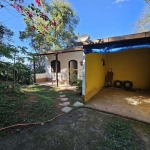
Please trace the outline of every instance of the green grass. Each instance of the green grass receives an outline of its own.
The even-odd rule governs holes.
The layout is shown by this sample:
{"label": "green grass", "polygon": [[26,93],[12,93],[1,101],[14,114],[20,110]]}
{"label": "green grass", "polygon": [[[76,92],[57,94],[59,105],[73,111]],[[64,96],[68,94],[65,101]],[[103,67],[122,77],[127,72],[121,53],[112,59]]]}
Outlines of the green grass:
{"label": "green grass", "polygon": [[21,123],[25,123],[40,122],[48,120],[54,117],[59,114],[59,110],[55,107],[55,101],[58,95],[58,92],[57,92],[52,89],[48,87],[44,87],[36,85],[32,85],[22,89],[26,93],[21,93],[15,92],[13,95],[9,89],[6,89],[0,88],[0,128],[8,126],[15,124]]}
{"label": "green grass", "polygon": [[71,91],[67,90],[69,91],[63,91],[63,92],[69,100],[69,101],[72,106],[75,102],[79,101],[77,102],[82,102],[82,98],[81,98],[80,94],[76,93],[78,92]]}
{"label": "green grass", "polygon": [[104,134],[105,139],[103,139],[101,146],[98,147],[98,150],[108,149],[109,150],[132,150],[133,148],[132,138],[133,139],[132,129],[129,123],[121,120],[116,120],[116,119],[110,122],[106,125],[105,136]]}

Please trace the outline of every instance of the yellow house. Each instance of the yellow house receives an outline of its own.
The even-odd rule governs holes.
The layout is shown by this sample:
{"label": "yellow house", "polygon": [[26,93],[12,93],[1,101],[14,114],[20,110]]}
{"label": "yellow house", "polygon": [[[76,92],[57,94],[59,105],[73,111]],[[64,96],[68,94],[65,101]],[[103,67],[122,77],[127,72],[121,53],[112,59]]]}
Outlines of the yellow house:
{"label": "yellow house", "polygon": [[116,80],[125,81],[127,80],[132,81],[134,90],[135,89],[150,89],[150,32],[146,32],[142,33],[134,34],[123,36],[107,38],[96,40],[84,42],[80,42],[76,43],[76,46],[83,46],[84,51],[83,56],[83,71],[82,75],[83,79],[82,86],[82,93],[84,100],[85,103],[91,99],[96,93],[104,87],[105,83],[105,77],[109,68],[111,68],[114,74],[113,77],[113,81]]}

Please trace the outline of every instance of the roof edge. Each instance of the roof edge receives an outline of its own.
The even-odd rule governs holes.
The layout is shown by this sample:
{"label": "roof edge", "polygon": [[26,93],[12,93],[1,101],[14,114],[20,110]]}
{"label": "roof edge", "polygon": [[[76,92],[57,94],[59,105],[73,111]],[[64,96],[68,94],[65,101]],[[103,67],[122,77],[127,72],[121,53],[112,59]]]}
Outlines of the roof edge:
{"label": "roof edge", "polygon": [[54,54],[65,53],[74,52],[83,51],[83,48],[79,47],[75,48],[73,48],[60,50],[51,51],[41,52],[36,54],[37,56],[44,55],[49,55]]}
{"label": "roof edge", "polygon": [[106,43],[117,42],[121,41],[130,40],[138,39],[141,38],[139,39],[150,37],[150,32],[144,32],[140,33],[132,34],[121,36],[116,36],[107,38],[103,38],[95,40],[91,40],[86,42],[77,42],[76,41],[75,46],[81,46],[88,45],[99,44]]}

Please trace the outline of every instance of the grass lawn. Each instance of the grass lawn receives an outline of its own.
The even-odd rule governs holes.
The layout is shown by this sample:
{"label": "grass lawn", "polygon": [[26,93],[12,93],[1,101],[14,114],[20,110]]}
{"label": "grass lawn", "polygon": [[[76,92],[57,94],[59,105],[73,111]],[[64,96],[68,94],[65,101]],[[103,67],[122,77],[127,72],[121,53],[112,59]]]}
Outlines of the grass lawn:
{"label": "grass lawn", "polygon": [[[31,85],[21,89],[25,92],[24,93],[18,92],[14,92],[16,93],[12,94],[10,89],[8,89],[0,88],[0,128],[6,127],[9,126],[16,124],[28,123],[41,122],[52,119],[54,117],[61,113],[59,105],[60,102],[58,94],[59,95],[58,91],[57,91],[50,87],[37,85]],[[63,91],[65,95],[69,98],[71,105],[75,102],[77,101],[81,101],[81,99],[80,95],[73,91]],[[0,136],[7,135],[10,131],[11,130],[1,131]],[[19,131],[23,129],[18,128],[14,131]]]}
{"label": "grass lawn", "polygon": [[69,101],[72,106],[75,102],[79,101],[78,102],[84,103],[82,101],[82,99],[79,93],[77,93],[73,91],[66,90],[64,91],[63,92],[69,100]]}
{"label": "grass lawn", "polygon": [[[70,113],[62,116],[57,119],[49,124],[47,123],[36,126],[36,125],[25,128],[24,126],[20,127],[17,127],[2,131],[0,131],[0,135],[1,143],[4,147],[2,148],[10,150],[14,148],[19,150],[24,149],[34,149],[46,147],[54,150],[65,149],[77,149],[111,150],[146,150],[150,145],[150,130],[149,125],[133,121],[119,117],[84,108],[79,109],[75,109]],[[22,89],[25,93],[16,93],[12,94],[10,90],[6,89],[0,88],[0,128],[10,126],[15,124],[24,123],[45,122],[43,121],[49,120],[61,113],[61,107],[57,105],[60,104],[59,93],[53,89],[49,87],[42,86],[36,85],[32,85]],[[77,101],[81,102],[81,96],[75,92],[64,90],[63,92],[69,99],[71,105]],[[31,137],[32,141],[30,143],[27,137]],[[11,143],[12,147],[7,143]],[[25,145],[30,144],[30,147]],[[56,144],[60,142],[60,145]],[[19,132],[21,133],[15,134]]]}
{"label": "grass lawn", "polygon": [[[114,118],[111,122],[107,123],[104,134],[105,139],[102,139],[101,146],[98,146],[98,150],[108,149],[115,150],[121,150],[119,149],[126,150],[130,150],[135,149],[137,144],[136,144],[135,140],[136,136],[135,137],[134,132],[131,126],[128,122],[122,121],[124,120]],[[138,145],[141,147],[142,144]]]}
{"label": "grass lawn", "polygon": [[[49,87],[45,87],[36,85],[31,85],[26,88],[23,88],[24,93],[16,93],[16,91],[13,95],[10,90],[1,88],[0,89],[0,128],[12,125],[14,124],[25,123],[40,122],[48,120],[54,117],[60,113],[58,109],[56,109],[55,105],[55,101],[58,96],[58,92]],[[1,132],[1,135],[5,134]]]}

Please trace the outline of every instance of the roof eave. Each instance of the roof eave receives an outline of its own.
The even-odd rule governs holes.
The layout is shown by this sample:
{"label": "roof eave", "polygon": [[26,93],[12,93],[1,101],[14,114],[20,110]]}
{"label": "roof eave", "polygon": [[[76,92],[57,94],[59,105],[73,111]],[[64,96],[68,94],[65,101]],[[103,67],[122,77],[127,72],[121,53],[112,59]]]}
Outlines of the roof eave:
{"label": "roof eave", "polygon": [[113,37],[105,38],[94,40],[89,41],[85,42],[77,42],[76,41],[75,46],[83,46],[83,48],[100,48],[113,44],[127,43],[130,42],[142,42],[146,40],[150,40],[150,32],[141,32],[143,33],[132,34],[123,36],[119,36]]}
{"label": "roof eave", "polygon": [[83,51],[83,48],[74,48],[70,49],[58,50],[53,51],[41,52],[35,55],[38,55],[36,56],[45,55],[50,55],[54,54],[65,53],[74,52]]}

